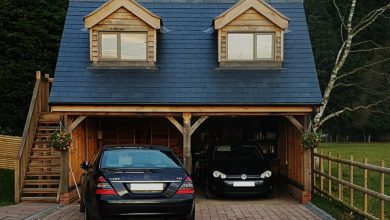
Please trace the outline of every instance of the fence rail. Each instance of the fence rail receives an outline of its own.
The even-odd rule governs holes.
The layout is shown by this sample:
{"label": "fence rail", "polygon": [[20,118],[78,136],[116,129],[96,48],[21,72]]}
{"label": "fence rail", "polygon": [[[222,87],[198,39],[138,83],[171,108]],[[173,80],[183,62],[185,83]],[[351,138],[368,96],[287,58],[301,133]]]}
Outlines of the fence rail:
{"label": "fence rail", "polygon": [[14,169],[15,167],[15,162],[18,157],[18,153],[21,141],[21,137],[12,136],[0,135],[0,169]]}
{"label": "fence rail", "polygon": [[[390,202],[390,196],[385,194],[385,175],[390,175],[390,168],[385,167],[384,161],[381,161],[381,166],[372,165],[367,163],[367,158],[364,159],[364,163],[357,162],[353,160],[353,156],[351,156],[350,160],[341,159],[340,156],[336,157],[333,157],[330,152],[325,156],[322,151],[319,153],[314,153],[314,160],[317,162],[313,170],[315,178],[314,185],[314,189],[321,194],[329,197],[339,202],[353,211],[369,219],[385,219],[385,202]],[[379,173],[379,190],[376,191],[368,187],[369,171]],[[379,216],[376,215],[368,211],[368,207],[369,203],[368,196],[378,199],[380,201],[379,210]],[[355,168],[358,168],[363,170],[362,186],[358,185],[354,182],[354,177],[356,177]],[[363,200],[360,209],[357,205],[354,192],[356,191],[363,194]],[[348,194],[349,192],[348,200],[344,196],[344,187],[349,188]],[[331,175],[336,171],[331,167],[336,163],[337,165],[337,176]],[[344,172],[341,165],[347,165],[349,172]],[[335,196],[332,192],[336,187],[338,191]],[[325,171],[324,161],[326,161],[325,165],[327,165],[327,171]],[[349,175],[348,181],[343,178],[343,176],[347,177]],[[326,179],[327,184],[324,184]],[[324,188],[327,185],[327,190]]]}

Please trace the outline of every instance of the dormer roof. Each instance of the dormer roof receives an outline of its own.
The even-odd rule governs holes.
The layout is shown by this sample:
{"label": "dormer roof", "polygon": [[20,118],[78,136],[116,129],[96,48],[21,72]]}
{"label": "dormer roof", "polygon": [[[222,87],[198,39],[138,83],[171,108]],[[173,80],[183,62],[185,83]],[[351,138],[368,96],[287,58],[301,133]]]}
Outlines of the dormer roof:
{"label": "dormer roof", "polygon": [[90,28],[94,26],[114,12],[122,7],[126,9],[155,29],[160,29],[161,25],[161,18],[142,6],[136,2],[132,0],[110,0],[86,16],[84,18],[85,27]]}
{"label": "dormer roof", "polygon": [[252,8],[257,11],[276,25],[280,28],[284,30],[288,29],[289,18],[285,16],[277,10],[267,3],[261,0],[241,0],[234,5],[226,11],[215,18],[214,23],[214,29],[220,29],[248,10]]}

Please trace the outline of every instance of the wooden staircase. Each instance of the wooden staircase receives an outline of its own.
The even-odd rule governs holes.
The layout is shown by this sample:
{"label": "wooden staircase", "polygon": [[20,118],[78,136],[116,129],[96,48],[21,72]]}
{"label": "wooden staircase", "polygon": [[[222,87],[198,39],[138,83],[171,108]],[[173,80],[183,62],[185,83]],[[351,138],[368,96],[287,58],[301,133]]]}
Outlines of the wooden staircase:
{"label": "wooden staircase", "polygon": [[18,158],[15,164],[15,202],[57,202],[58,198],[61,178],[61,157],[61,153],[53,150],[49,147],[48,140],[50,136],[58,127],[61,116],[51,113],[48,103],[50,88],[52,80],[47,73],[43,78],[39,71],[36,74],[36,79],[30,106],[23,133],[21,144],[19,151]]}
{"label": "wooden staircase", "polygon": [[58,129],[59,121],[60,119],[58,115],[47,113],[41,113],[39,117],[38,124],[36,130],[33,144],[21,191],[21,202],[56,202],[57,199],[60,181],[60,170],[61,166],[60,161],[60,152],[54,150],[48,146],[48,139],[52,133]]}

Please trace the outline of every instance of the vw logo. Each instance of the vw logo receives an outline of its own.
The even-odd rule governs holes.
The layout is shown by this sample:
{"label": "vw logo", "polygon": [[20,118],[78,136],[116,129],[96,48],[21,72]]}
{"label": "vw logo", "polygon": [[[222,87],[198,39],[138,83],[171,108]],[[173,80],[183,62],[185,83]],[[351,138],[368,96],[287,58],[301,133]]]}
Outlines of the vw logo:
{"label": "vw logo", "polygon": [[246,174],[242,174],[241,177],[242,180],[246,180],[247,179],[247,175]]}
{"label": "vw logo", "polygon": [[146,180],[150,179],[150,177],[147,173],[146,175],[145,173],[144,178]]}

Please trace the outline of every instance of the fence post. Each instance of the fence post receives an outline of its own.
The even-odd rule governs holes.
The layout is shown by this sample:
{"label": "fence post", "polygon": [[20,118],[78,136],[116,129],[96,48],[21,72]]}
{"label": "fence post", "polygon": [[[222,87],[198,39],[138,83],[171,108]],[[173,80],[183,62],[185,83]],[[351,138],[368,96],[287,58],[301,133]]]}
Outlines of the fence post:
{"label": "fence post", "polygon": [[[343,186],[340,182],[338,185],[338,196],[339,200],[341,200],[342,202],[343,198]],[[337,163],[338,171],[338,179],[341,180],[342,180],[342,167],[340,162]],[[341,157],[339,153],[338,155],[338,159],[341,159]]]}
{"label": "fence post", "polygon": [[[368,187],[368,171],[367,169],[363,169],[363,177],[364,175],[363,179],[364,183],[363,181],[363,186],[366,190]],[[366,212],[367,214],[368,208],[368,196],[365,192],[364,195],[364,206],[363,204],[364,212]],[[364,164],[367,165],[368,161],[367,162],[367,158],[364,158]]]}
{"label": "fence post", "polygon": [[[319,161],[320,171],[322,173],[324,173],[323,158],[321,157],[319,157]],[[321,191],[323,191],[324,181],[323,182],[324,178],[322,175],[319,175],[320,179],[320,187]],[[321,149],[320,154],[323,155],[323,151]]]}
{"label": "fence post", "polygon": [[[354,166],[352,165],[350,165],[350,183],[353,184],[354,180]],[[350,205],[353,206],[354,206],[354,192],[353,188],[350,188]],[[352,154],[350,159],[352,163],[354,159]]]}
{"label": "fence post", "polygon": [[[328,179],[328,191],[329,195],[332,195],[332,183],[331,179]],[[331,160],[329,159],[328,162],[328,175],[331,176],[332,176],[331,167]],[[328,152],[328,154],[329,158],[331,157],[331,152]]]}
{"label": "fence post", "polygon": [[[385,176],[383,172],[381,172],[380,175],[380,192],[383,196],[384,195],[385,183],[384,184],[385,180]],[[385,219],[385,202],[384,200],[380,200],[380,219],[383,220]],[[381,163],[381,167],[385,167],[385,163],[382,159]]]}

